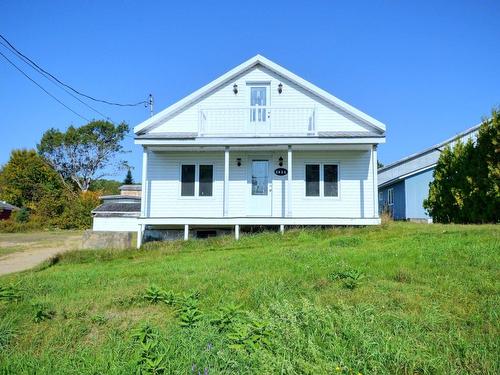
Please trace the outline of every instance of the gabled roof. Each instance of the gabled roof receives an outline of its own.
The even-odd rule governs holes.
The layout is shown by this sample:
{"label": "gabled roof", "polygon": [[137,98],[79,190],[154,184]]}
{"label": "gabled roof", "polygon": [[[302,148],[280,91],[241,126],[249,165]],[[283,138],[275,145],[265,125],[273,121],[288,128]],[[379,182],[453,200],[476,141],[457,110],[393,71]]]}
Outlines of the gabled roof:
{"label": "gabled roof", "polygon": [[256,55],[228,72],[162,111],[133,128],[136,135],[143,134],[160,125],[166,119],[170,116],[182,110],[210,92],[225,84],[244,72],[258,65],[260,65],[291,81],[334,106],[341,109],[354,117],[383,132],[385,131],[385,125],[377,120],[355,108],[316,86],[275,63],[260,55]]}
{"label": "gabled roof", "polygon": [[378,185],[383,186],[394,183],[397,180],[403,179],[417,173],[419,173],[434,167],[437,164],[440,154],[445,147],[460,139],[463,141],[474,134],[480,128],[481,124],[478,124],[446,140],[424,150],[401,159],[378,169]]}

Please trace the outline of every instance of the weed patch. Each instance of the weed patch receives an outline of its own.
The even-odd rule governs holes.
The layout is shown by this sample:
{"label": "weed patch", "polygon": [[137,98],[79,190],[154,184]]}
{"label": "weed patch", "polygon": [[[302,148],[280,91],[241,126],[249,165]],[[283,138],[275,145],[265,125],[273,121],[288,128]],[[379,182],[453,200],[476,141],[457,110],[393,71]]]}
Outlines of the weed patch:
{"label": "weed patch", "polygon": [[332,247],[342,248],[347,247],[356,247],[361,245],[363,240],[359,237],[354,236],[350,236],[348,237],[338,237],[333,239],[329,241],[329,246]]}
{"label": "weed patch", "polygon": [[0,285],[0,301],[13,302],[15,302],[21,300],[21,294],[19,290],[15,287],[11,285]]}
{"label": "weed patch", "polygon": [[45,304],[37,303],[39,304],[34,304],[34,314],[33,321],[36,323],[40,323],[46,320],[50,320],[54,318],[56,314],[56,312],[47,305]]}

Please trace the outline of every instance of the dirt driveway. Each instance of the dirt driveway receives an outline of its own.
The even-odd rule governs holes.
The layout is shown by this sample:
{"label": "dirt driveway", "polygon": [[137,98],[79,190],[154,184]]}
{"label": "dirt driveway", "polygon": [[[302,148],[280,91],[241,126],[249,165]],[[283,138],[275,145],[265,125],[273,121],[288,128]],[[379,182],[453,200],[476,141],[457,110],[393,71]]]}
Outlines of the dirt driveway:
{"label": "dirt driveway", "polygon": [[81,243],[82,235],[82,231],[59,231],[57,232],[10,233],[4,233],[0,234],[0,276],[29,269],[34,267],[55,255],[62,252],[79,248]]}

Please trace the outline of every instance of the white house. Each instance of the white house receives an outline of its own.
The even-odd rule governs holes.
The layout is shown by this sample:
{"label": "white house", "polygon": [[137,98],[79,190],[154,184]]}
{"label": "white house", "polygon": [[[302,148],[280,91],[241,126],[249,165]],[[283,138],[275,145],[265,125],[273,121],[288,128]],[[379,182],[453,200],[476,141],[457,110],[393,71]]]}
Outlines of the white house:
{"label": "white house", "polygon": [[140,247],[145,230],[183,230],[184,238],[194,235],[205,236],[208,229],[234,228],[235,236],[239,237],[240,226],[279,226],[282,231],[286,225],[379,225],[377,190],[377,144],[385,142],[385,125],[264,57],[257,55],[135,127],[135,143],[143,146],[142,194],[138,241]]}

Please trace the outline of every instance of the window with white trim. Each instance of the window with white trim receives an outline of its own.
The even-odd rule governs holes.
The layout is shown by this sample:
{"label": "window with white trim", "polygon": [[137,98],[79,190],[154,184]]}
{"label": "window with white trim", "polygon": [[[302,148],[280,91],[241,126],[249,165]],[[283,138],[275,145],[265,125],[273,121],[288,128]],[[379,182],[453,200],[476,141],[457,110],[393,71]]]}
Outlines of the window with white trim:
{"label": "window with white trim", "polygon": [[211,197],[213,194],[213,165],[209,164],[181,164],[181,186],[180,195],[183,197]]}
{"label": "window with white trim", "polygon": [[305,197],[339,197],[339,168],[338,164],[328,163],[322,163],[318,164],[305,164]]}
{"label": "window with white trim", "polygon": [[388,204],[389,205],[393,205],[394,203],[394,190],[395,189],[391,188],[387,190],[388,196],[387,200]]}
{"label": "window with white trim", "polygon": [[383,200],[383,192],[380,191],[378,194],[378,198],[379,202],[382,202]]}

